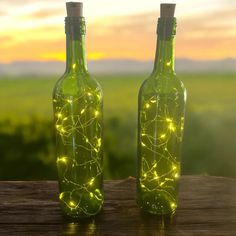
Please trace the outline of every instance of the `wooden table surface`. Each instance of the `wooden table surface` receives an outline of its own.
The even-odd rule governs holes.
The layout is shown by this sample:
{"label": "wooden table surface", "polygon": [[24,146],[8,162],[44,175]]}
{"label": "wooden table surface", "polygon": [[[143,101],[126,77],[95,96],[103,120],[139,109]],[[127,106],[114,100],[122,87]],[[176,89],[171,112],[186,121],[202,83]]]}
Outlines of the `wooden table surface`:
{"label": "wooden table surface", "polygon": [[105,181],[104,187],[105,191],[105,202],[103,210],[99,215],[92,219],[75,222],[72,222],[62,217],[57,198],[58,188],[57,182],[53,181],[4,181],[0,182],[0,235],[108,235],[161,235],[176,235],[180,236],[184,235],[209,236],[236,235],[236,179],[219,177],[189,176],[182,176],[181,180],[179,200],[179,207],[176,214],[172,218],[168,217],[158,217],[141,213],[136,204],[135,199],[135,178],[129,178],[125,180],[113,181]]}

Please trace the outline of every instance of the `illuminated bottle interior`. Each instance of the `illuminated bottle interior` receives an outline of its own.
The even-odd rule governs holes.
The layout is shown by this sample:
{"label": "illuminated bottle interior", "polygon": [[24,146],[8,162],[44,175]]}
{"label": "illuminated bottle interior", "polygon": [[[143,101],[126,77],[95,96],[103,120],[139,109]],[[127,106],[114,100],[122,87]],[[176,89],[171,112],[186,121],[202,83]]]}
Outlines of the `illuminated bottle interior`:
{"label": "illuminated bottle interior", "polygon": [[65,20],[66,46],[66,69],[64,74],[57,82],[54,88],[53,95],[54,122],[56,137],[56,149],[59,187],[59,197],[61,208],[66,215],[76,218],[80,218],[89,217],[95,215],[101,210],[104,199],[102,185],[102,175],[103,169],[102,164],[103,154],[102,145],[103,147],[102,126],[102,92],[100,86],[88,73],[85,55],[85,20],[82,14],[82,3],[77,3],[71,2],[67,4],[67,16]]}
{"label": "illuminated bottle interior", "polygon": [[182,82],[176,76],[174,69],[174,40],[176,29],[176,20],[174,17],[175,4],[161,4],[161,16],[158,21],[157,33],[158,35],[156,55],[153,72],[144,82],[141,87],[139,93],[138,128],[138,161],[137,196],[137,202],[140,208],[147,212],[160,215],[174,213],[177,207],[178,185],[180,174],[180,155],[184,123],[184,114],[186,99],[186,91]]}

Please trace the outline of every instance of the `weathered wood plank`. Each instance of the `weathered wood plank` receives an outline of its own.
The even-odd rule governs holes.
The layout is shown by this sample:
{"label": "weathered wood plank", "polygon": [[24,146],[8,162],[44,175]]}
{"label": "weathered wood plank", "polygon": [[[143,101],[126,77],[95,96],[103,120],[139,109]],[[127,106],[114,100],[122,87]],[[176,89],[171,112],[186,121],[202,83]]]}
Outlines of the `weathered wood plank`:
{"label": "weathered wood plank", "polygon": [[51,235],[72,235],[76,234],[89,235],[236,235],[236,179],[217,177],[183,176],[181,181],[178,211],[172,219],[165,219],[144,214],[140,212],[135,203],[135,180],[131,178],[121,181],[105,181],[104,187],[106,200],[105,201],[103,212],[93,219],[72,223],[62,217],[57,198],[57,183],[53,181],[17,181],[9,182],[5,181],[0,183],[0,235],[40,235],[44,234]]}

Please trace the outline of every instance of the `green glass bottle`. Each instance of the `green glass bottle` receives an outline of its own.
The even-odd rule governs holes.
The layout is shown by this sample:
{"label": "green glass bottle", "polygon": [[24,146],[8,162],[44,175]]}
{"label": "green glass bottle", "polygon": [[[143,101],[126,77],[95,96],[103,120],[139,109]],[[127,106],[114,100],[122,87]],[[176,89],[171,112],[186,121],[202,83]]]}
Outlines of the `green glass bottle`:
{"label": "green glass bottle", "polygon": [[175,212],[177,205],[178,184],[180,173],[180,154],[184,124],[184,115],[186,99],[186,91],[184,85],[176,76],[174,69],[174,38],[176,30],[176,20],[174,17],[175,4],[161,4],[161,16],[158,21],[157,32],[158,36],[156,56],[154,65],[154,69],[151,75],[145,80],[140,89],[139,94],[138,125],[138,165],[137,188],[137,202],[140,208],[147,212],[158,215],[167,214],[171,214]]}
{"label": "green glass bottle", "polygon": [[103,179],[103,167],[102,163],[103,157],[102,117],[103,113],[102,111],[103,99],[102,91],[99,85],[90,75],[87,70],[85,55],[85,20],[82,16],[82,3],[75,3],[71,2],[67,4],[67,16],[65,20],[66,46],[66,69],[64,74],[57,82],[54,88],[53,95],[54,121],[56,137],[56,146],[57,164],[59,183],[59,197],[61,208],[66,215],[76,218],[83,218],[95,215],[101,210],[104,199],[102,183]]}

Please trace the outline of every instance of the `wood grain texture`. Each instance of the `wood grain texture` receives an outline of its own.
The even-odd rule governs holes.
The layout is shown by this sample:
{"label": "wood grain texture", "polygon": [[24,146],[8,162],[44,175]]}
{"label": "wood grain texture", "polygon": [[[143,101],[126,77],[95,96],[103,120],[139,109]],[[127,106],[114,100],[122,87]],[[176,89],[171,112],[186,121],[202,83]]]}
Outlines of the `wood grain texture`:
{"label": "wood grain texture", "polygon": [[185,176],[181,178],[179,201],[179,207],[176,214],[172,217],[159,217],[143,214],[138,208],[135,201],[135,178],[129,178],[125,180],[113,181],[105,181],[104,187],[105,191],[105,202],[103,210],[99,215],[91,219],[74,222],[62,216],[57,198],[58,190],[57,182],[53,181],[4,181],[0,182],[0,235],[110,235],[161,235],[184,235],[209,236],[236,235],[236,179],[217,177],[189,176]]}

